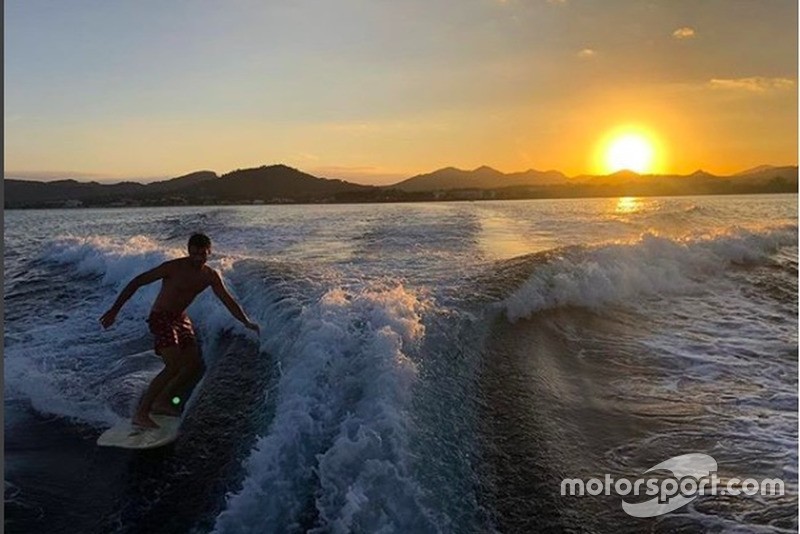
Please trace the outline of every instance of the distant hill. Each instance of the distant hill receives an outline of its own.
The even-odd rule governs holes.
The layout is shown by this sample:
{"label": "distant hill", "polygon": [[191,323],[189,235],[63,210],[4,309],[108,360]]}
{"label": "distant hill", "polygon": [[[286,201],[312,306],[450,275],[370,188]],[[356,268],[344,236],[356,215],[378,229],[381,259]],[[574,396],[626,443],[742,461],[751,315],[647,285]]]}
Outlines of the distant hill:
{"label": "distant hill", "polygon": [[193,188],[193,196],[216,198],[224,198],[230,200],[256,200],[269,201],[273,199],[290,199],[296,201],[310,200],[346,192],[368,190],[375,187],[350,183],[340,180],[319,178],[284,165],[273,165],[249,169],[237,170],[222,176],[217,180],[203,182]]}
{"label": "distant hill", "polygon": [[576,185],[580,183],[587,192],[602,193],[616,191],[621,195],[630,196],[663,196],[686,195],[724,194],[774,193],[798,192],[798,167],[776,167],[764,166],[759,170],[727,176],[719,176],[700,170],[687,175],[640,175],[631,171],[623,171],[603,176],[582,176],[574,178]]}
{"label": "distant hill", "polygon": [[48,182],[8,179],[4,179],[4,207],[18,207],[54,203],[59,204],[67,201],[107,203],[124,198],[151,198],[161,196],[193,186],[201,182],[218,178],[215,173],[208,171],[200,171],[181,177],[149,184],[142,184],[134,182],[124,182],[116,184],[101,184],[97,182],[79,182],[73,179]]}
{"label": "distant hill", "polygon": [[450,167],[427,174],[419,175],[389,187],[407,192],[473,190],[496,190],[494,197],[484,195],[479,198],[504,198],[507,193],[518,199],[526,195],[545,198],[558,197],[637,195],[653,196],[658,195],[719,194],[761,192],[782,192],[797,191],[798,170],[796,166],[777,167],[765,165],[731,176],[719,176],[700,170],[687,175],[642,175],[629,170],[623,170],[607,175],[582,175],[570,178],[557,171],[529,171],[506,174],[489,167],[482,167],[469,171]]}
{"label": "distant hill", "polygon": [[200,171],[173,179],[146,184],[127,182],[112,184],[87,183],[70,180],[47,182],[8,179],[4,180],[4,204],[6,208],[61,206],[66,205],[100,206],[115,205],[155,205],[236,203],[257,201],[268,202],[299,202],[321,200],[337,194],[374,189],[374,187],[315,177],[284,165],[275,165],[234,171],[220,177],[212,171]]}
{"label": "distant hill", "polygon": [[469,171],[451,167],[413,177],[391,186],[379,187],[356,184],[336,179],[319,178],[284,165],[273,165],[233,171],[220,177],[212,171],[199,171],[172,179],[146,184],[127,182],[112,184],[66,180],[47,182],[10,179],[4,179],[4,208],[76,207],[81,206],[143,206],[201,204],[310,202],[390,202],[405,201],[591,197],[774,193],[798,192],[798,166],[761,166],[730,176],[718,176],[699,170],[688,175],[641,175],[631,171],[623,171],[601,176],[584,175],[570,178],[557,171],[529,171],[507,174],[485,166]]}
{"label": "distant hill", "polygon": [[768,180],[778,176],[790,177],[791,176],[797,176],[798,170],[798,166],[779,166],[763,165],[732,175],[736,177],[746,178],[758,180],[763,178]]}
{"label": "distant hill", "polygon": [[146,186],[148,193],[168,193],[178,191],[187,187],[197,186],[199,184],[212,181],[218,178],[217,174],[211,171],[198,171],[179,177],[163,181],[153,182]]}
{"label": "distant hill", "polygon": [[782,168],[771,165],[760,165],[755,167],[738,172],[733,176],[743,176],[748,175],[755,174],[767,171],[771,171]]}
{"label": "distant hill", "polygon": [[470,171],[450,167],[438,170],[428,174],[418,175],[388,187],[408,192],[435,191],[458,189],[490,189],[517,186],[534,186],[565,183],[570,179],[558,171],[543,171],[530,170],[522,172],[506,174],[487,166],[483,166]]}
{"label": "distant hill", "polygon": [[94,182],[80,182],[71,179],[48,182],[8,179],[4,179],[4,207],[14,207],[37,206],[49,203],[59,203],[69,200],[80,200],[103,196],[114,197],[122,197],[139,194],[147,187],[139,183],[127,182],[111,185]]}

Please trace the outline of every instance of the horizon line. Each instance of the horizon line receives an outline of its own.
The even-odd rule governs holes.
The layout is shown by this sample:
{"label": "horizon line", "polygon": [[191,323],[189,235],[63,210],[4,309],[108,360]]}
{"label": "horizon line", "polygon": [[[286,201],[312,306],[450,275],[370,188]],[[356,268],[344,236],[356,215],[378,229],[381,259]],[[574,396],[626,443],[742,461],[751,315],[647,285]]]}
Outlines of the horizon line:
{"label": "horizon line", "polygon": [[[251,167],[240,167],[221,174],[217,171],[209,169],[199,169],[176,175],[169,175],[134,177],[123,177],[102,173],[62,171],[4,171],[4,180],[9,179],[24,180],[45,183],[70,180],[85,183],[96,182],[101,184],[112,185],[129,182],[145,184],[170,180],[201,172],[212,172],[218,177],[238,171],[281,166],[293,169],[315,177],[333,180],[340,180],[358,185],[379,186],[373,183],[363,183],[350,178],[318,175],[284,163],[274,163]],[[621,173],[631,173],[641,176],[689,176],[700,172],[722,177],[727,176],[734,176],[757,170],[763,167],[769,168],[798,167],[798,163],[780,164],[769,163],[752,166],[730,174],[717,174],[706,169],[700,168],[685,174],[676,172],[642,173],[628,169],[620,169],[616,171],[607,173],[582,173],[571,175],[566,174],[556,169],[539,170],[534,168],[512,171],[502,171],[489,165],[481,165],[472,169],[467,169],[450,165],[438,168],[432,171],[422,172],[414,174],[387,185],[393,185],[409,179],[450,169],[467,172],[473,172],[485,168],[493,170],[505,175],[523,173],[532,171],[544,173],[557,172],[570,179],[587,176],[611,176]],[[376,177],[382,176],[376,173]]]}

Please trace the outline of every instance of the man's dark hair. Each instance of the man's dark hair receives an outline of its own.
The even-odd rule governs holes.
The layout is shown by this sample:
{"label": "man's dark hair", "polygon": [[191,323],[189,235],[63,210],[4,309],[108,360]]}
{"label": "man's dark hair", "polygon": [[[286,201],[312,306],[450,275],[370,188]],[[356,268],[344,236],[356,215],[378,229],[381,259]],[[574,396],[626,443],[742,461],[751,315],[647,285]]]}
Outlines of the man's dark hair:
{"label": "man's dark hair", "polygon": [[211,247],[211,242],[210,238],[206,235],[201,233],[194,233],[190,238],[188,242],[188,247],[209,248]]}

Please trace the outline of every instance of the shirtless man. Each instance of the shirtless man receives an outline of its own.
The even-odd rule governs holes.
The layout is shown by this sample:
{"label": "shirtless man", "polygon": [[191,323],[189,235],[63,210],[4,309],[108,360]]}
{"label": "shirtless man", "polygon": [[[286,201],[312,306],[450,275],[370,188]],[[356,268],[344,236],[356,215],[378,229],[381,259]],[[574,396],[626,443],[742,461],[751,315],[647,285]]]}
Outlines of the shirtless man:
{"label": "shirtless man", "polygon": [[155,352],[162,357],[165,367],[150,383],[132,419],[133,424],[143,427],[158,428],[157,423],[150,418],[149,413],[179,415],[180,411],[170,403],[171,395],[199,379],[203,372],[203,363],[198,351],[192,324],[185,310],[202,291],[211,286],[215,294],[232,314],[248,328],[259,333],[259,326],[251,321],[227,290],[219,274],[205,264],[211,252],[211,241],[205,234],[193,234],[188,243],[188,257],[168,261],[134,278],[122,291],[112,306],[99,320],[106,329],[113,324],[122,306],[131,298],[138,288],[162,279],[161,289],[153,305],[147,321],[155,339]]}

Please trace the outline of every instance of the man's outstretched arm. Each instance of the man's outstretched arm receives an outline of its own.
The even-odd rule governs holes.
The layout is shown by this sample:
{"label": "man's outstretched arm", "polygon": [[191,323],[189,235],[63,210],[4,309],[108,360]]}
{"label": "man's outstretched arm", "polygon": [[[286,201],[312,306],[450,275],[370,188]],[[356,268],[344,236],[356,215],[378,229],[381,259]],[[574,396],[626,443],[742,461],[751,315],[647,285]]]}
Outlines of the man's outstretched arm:
{"label": "man's outstretched arm", "polygon": [[163,278],[169,273],[171,262],[165,262],[157,267],[139,275],[129,282],[121,292],[110,309],[99,319],[104,328],[110,327],[114,322],[121,308],[135,293],[140,287],[144,286]]}
{"label": "man's outstretched arm", "polygon": [[248,328],[260,333],[260,326],[249,319],[242,308],[230,294],[224,284],[219,274],[214,270],[212,284],[214,293],[226,307],[230,313]]}

